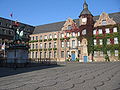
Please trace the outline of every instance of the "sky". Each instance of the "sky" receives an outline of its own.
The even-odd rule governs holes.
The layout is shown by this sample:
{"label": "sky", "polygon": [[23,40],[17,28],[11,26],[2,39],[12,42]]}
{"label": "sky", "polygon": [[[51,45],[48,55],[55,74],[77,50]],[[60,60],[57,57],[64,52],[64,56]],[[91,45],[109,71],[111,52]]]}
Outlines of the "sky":
{"label": "sky", "polygon": [[[31,25],[36,26],[46,24],[53,23],[57,22],[64,21],[68,18],[77,19],[80,14],[80,13],[83,9],[83,4],[84,0],[0,0],[0,17],[1,17],[13,20],[18,20],[20,22]],[[89,7],[90,12],[94,15],[93,16],[99,15],[103,12],[110,13],[120,12],[120,0],[86,0],[87,3]],[[13,13],[13,18],[10,17],[10,14]]]}

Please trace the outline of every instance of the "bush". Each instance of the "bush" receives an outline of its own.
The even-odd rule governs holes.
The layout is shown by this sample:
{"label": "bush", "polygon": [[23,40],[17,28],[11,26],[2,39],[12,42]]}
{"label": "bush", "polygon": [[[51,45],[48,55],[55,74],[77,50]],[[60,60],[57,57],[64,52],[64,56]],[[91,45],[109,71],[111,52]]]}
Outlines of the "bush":
{"label": "bush", "polygon": [[77,59],[75,60],[79,62],[79,58],[75,58]]}
{"label": "bush", "polygon": [[64,60],[68,62],[69,62],[69,59]]}

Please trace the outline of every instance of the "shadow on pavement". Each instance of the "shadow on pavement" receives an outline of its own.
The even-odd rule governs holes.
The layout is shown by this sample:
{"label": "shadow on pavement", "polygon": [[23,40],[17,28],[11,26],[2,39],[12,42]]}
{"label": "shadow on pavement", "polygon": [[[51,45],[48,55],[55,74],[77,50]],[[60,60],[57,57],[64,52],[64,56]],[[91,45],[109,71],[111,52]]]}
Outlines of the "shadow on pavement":
{"label": "shadow on pavement", "polygon": [[23,73],[30,72],[38,70],[40,70],[49,68],[62,67],[65,65],[45,65],[47,66],[42,66],[30,67],[18,68],[14,69],[14,68],[0,67],[0,77],[4,77],[14,75]]}

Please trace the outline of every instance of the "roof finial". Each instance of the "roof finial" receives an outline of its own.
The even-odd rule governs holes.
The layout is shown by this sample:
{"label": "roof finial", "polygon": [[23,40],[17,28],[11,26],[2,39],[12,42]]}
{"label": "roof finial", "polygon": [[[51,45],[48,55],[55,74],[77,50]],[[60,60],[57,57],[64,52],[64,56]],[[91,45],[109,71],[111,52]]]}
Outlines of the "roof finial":
{"label": "roof finial", "polygon": [[86,0],[84,0],[84,3],[86,3]]}
{"label": "roof finial", "polygon": [[84,4],[83,7],[84,9],[88,9],[88,3],[87,5],[86,0],[84,0]]}

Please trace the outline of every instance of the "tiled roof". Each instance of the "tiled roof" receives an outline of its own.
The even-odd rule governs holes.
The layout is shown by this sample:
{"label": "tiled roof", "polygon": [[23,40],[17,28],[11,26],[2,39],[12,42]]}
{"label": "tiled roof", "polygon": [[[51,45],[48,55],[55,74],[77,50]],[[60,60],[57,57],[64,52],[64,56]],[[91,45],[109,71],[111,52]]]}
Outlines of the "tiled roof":
{"label": "tiled roof", "polygon": [[[66,21],[61,21],[63,22],[60,22],[48,24],[37,26],[36,26],[34,31],[33,34],[37,34],[41,33],[48,32],[60,31],[63,26],[65,22]],[[113,13],[109,14],[110,18],[114,18],[113,19],[116,23],[120,23],[120,12],[116,12],[118,13]],[[94,16],[93,19],[95,21],[99,19],[99,16]],[[79,24],[79,19],[74,19],[74,20],[77,24],[78,26]]]}

